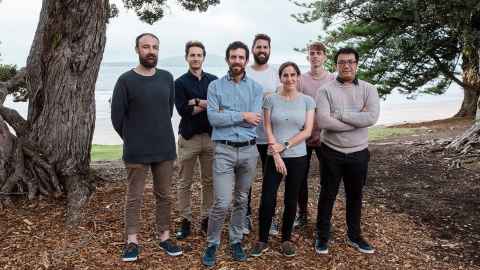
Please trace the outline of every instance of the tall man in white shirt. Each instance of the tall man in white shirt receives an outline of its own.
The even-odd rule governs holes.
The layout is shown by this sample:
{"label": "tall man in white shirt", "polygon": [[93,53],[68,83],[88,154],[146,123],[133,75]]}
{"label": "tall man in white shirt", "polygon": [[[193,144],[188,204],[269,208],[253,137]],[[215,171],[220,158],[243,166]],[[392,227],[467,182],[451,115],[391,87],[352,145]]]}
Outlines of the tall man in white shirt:
{"label": "tall man in white shirt", "polygon": [[[263,95],[264,97],[275,92],[280,85],[280,82],[278,72],[275,68],[268,64],[271,50],[271,38],[265,34],[257,34],[254,38],[252,45],[251,51],[254,59],[254,63],[246,68],[246,72],[249,77],[258,83],[263,87]],[[268,146],[266,135],[264,130],[263,121],[257,127],[256,131],[257,135],[256,142],[262,165],[262,173],[264,169]],[[244,234],[248,234],[251,229],[251,188],[250,190],[248,200],[247,216],[245,221]],[[278,234],[278,226],[273,221],[270,233],[274,235]]]}

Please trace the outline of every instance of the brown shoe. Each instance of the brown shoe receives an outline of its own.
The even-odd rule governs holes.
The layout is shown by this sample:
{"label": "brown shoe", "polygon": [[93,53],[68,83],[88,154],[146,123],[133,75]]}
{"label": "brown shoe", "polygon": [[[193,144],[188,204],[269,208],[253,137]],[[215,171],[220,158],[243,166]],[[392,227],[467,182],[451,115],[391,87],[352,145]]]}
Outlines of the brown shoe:
{"label": "brown shoe", "polygon": [[296,249],[294,245],[291,241],[284,241],[281,245],[282,252],[284,256],[291,257],[295,256],[296,254]]}

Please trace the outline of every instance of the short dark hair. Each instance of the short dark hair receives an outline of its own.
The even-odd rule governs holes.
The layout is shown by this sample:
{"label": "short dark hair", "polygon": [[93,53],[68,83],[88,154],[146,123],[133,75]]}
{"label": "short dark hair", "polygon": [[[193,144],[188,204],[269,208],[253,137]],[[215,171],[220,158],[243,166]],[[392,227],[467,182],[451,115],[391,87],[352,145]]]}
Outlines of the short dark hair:
{"label": "short dark hair", "polygon": [[255,45],[258,40],[265,40],[268,42],[268,46],[270,47],[271,39],[267,34],[258,33],[260,34],[256,34],[253,41],[252,45],[252,49],[253,49]]}
{"label": "short dark hair", "polygon": [[192,47],[196,47],[201,48],[203,52],[203,56],[205,57],[206,55],[206,51],[204,46],[200,41],[192,40],[193,41],[188,41],[185,46],[185,57],[187,57],[189,52],[189,49]]}
{"label": "short dark hair", "polygon": [[340,48],[336,53],[334,57],[335,64],[337,63],[338,57],[341,54],[354,54],[356,62],[360,61],[359,60],[359,55],[357,51],[353,48],[349,47],[343,47],[345,48]]}
{"label": "short dark hair", "polygon": [[138,48],[139,44],[139,40],[143,37],[146,36],[150,36],[154,38],[159,42],[159,38],[155,35],[151,33],[144,33],[140,34],[140,35],[136,37],[135,43],[135,47]]}
{"label": "short dark hair", "polygon": [[281,77],[283,70],[289,66],[293,67],[299,77],[301,74],[301,72],[297,64],[293,62],[289,61],[287,61],[280,65],[280,66],[278,70],[279,77]]}
{"label": "short dark hair", "polygon": [[324,54],[326,54],[326,46],[322,43],[318,41],[316,41],[309,44],[308,43],[307,49],[308,51],[313,50],[323,51]]}
{"label": "short dark hair", "polygon": [[249,50],[248,48],[243,42],[239,41],[235,41],[231,43],[230,43],[226,50],[226,60],[228,61],[230,55],[230,51],[232,50],[239,49],[244,49],[246,53],[246,60],[250,59],[249,58]]}

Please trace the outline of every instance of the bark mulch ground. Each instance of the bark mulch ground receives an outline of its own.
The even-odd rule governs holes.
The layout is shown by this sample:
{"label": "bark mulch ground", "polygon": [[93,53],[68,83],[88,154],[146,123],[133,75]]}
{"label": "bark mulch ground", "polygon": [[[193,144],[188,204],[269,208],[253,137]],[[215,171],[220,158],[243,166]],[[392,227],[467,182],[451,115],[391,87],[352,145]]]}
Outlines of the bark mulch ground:
{"label": "bark mulch ground", "polygon": [[[362,255],[345,244],[345,207],[342,190],[334,210],[334,229],[329,256],[316,256],[313,247],[313,238],[319,178],[317,162],[313,162],[310,178],[310,217],[308,227],[295,233],[297,256],[292,258],[283,257],[280,252],[280,237],[273,237],[270,242],[270,250],[260,258],[249,258],[247,262],[239,263],[232,261],[225,241],[228,237],[225,232],[215,269],[393,269],[480,269],[480,166],[478,162],[467,167],[451,169],[449,156],[439,151],[433,143],[459,134],[472,123],[464,121],[449,121],[409,125],[418,128],[416,134],[373,142],[370,147],[371,157],[369,180],[365,189],[363,220],[364,235],[377,248],[374,255]],[[125,172],[121,161],[96,162],[91,165],[105,180],[97,184],[97,189],[87,207],[85,220],[78,229],[66,229],[63,225],[64,216],[63,201],[48,198],[37,202],[15,200],[15,207],[0,210],[0,269],[202,269],[200,257],[205,245],[205,237],[199,233],[199,219],[195,221],[195,234],[186,241],[179,242],[186,252],[183,256],[174,258],[166,256],[159,248],[153,232],[153,202],[151,181],[146,185],[141,236],[142,249],[140,261],[133,263],[122,263],[119,258],[123,242],[123,205],[125,193]],[[253,187],[255,217],[257,213],[262,179],[259,173]],[[198,217],[200,186],[197,182],[194,186],[193,207],[194,216]],[[246,238],[245,246],[249,249],[256,237],[256,220],[254,220],[254,231]],[[172,219],[172,228],[180,221]],[[174,210],[173,218],[178,216]],[[282,201],[279,195],[279,206]]]}

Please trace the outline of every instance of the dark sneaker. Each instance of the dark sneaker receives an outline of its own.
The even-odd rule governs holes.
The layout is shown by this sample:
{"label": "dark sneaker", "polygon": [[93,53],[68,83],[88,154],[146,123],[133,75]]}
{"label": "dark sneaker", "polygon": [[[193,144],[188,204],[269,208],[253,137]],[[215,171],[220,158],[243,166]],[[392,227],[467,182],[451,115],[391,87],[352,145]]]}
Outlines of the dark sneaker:
{"label": "dark sneaker", "polygon": [[347,244],[355,248],[360,252],[368,254],[373,254],[375,250],[374,249],[368,242],[361,237],[359,237],[355,239],[353,239],[347,236],[347,238],[346,240]]}
{"label": "dark sneaker", "polygon": [[168,255],[173,256],[178,256],[182,254],[183,253],[181,248],[177,245],[176,245],[169,239],[166,240],[159,243],[160,248],[165,251]]}
{"label": "dark sneaker", "polygon": [[131,243],[133,242],[126,244],[123,250],[122,259],[122,261],[127,262],[132,262],[137,260],[139,256],[139,246],[135,243]]}
{"label": "dark sneaker", "polygon": [[279,234],[279,228],[278,223],[277,223],[273,220],[271,224],[271,226],[269,232],[270,235],[275,236]]}
{"label": "dark sneaker", "polygon": [[315,250],[317,254],[323,255],[328,254],[328,241],[320,240],[321,239],[316,239],[315,242]]}
{"label": "dark sneaker", "polygon": [[284,241],[281,245],[282,252],[284,256],[291,257],[295,256],[296,254],[296,249],[294,245],[291,241]]}
{"label": "dark sneaker", "polygon": [[177,240],[182,240],[188,237],[191,233],[191,222],[186,219],[182,219],[182,221],[180,227],[177,231],[175,235]]}
{"label": "dark sneaker", "polygon": [[233,260],[238,261],[246,261],[247,257],[245,253],[241,244],[242,243],[236,243],[231,245],[231,253]]}
{"label": "dark sneaker", "polygon": [[213,244],[209,244],[204,252],[202,258],[202,264],[208,267],[212,267],[215,265],[216,257],[216,253],[218,245]]}
{"label": "dark sneaker", "polygon": [[243,230],[244,231],[242,231],[244,235],[248,235],[252,229],[252,227],[251,216],[246,216],[244,223]]}
{"label": "dark sneaker", "polygon": [[294,228],[303,228],[307,225],[308,221],[308,219],[306,215],[298,215],[295,220],[294,223]]}
{"label": "dark sneaker", "polygon": [[264,252],[268,250],[268,246],[267,243],[261,242],[262,241],[257,241],[254,246],[252,250],[250,255],[254,257],[258,257],[262,255],[263,253]]}
{"label": "dark sneaker", "polygon": [[203,219],[202,218],[201,225],[201,231],[205,234],[207,234],[208,226],[208,217],[207,217]]}

